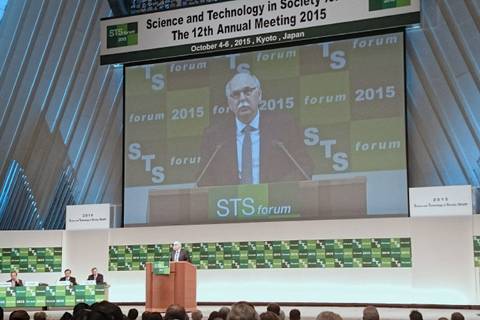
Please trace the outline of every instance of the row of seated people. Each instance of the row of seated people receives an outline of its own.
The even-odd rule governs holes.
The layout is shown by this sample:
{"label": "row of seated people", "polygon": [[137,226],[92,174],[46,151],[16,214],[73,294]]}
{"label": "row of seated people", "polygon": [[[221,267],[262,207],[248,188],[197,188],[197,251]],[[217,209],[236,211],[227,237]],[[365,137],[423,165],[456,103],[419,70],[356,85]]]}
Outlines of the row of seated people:
{"label": "row of seated people", "polygon": [[[179,241],[175,241],[172,245],[173,249],[170,255],[170,261],[190,261],[190,259],[187,251],[182,249],[182,245]],[[91,268],[91,274],[87,277],[87,281],[94,281],[98,284],[105,284],[103,275],[99,273],[96,267]],[[22,280],[18,276],[18,271],[10,271],[10,279],[6,281],[13,287],[22,286],[24,285]],[[65,282],[65,281],[69,282],[73,285],[78,285],[76,278],[72,274],[71,268],[64,271],[64,276],[58,280]]]}
{"label": "row of seated people", "polygon": [[[95,281],[96,284],[105,284],[103,275],[99,273],[96,267],[91,268],[91,274],[87,277],[87,281]],[[5,282],[9,283],[13,287],[23,286],[24,285],[23,281],[19,277],[17,271],[10,271],[10,279]],[[68,282],[72,285],[78,285],[76,278],[72,276],[72,272],[69,268],[64,271],[64,276],[59,279],[60,282]]]}
{"label": "row of seated people", "polygon": [[[139,314],[138,310],[134,308],[129,310],[127,315],[123,314],[119,306],[106,301],[95,303],[90,306],[84,303],[80,303],[75,306],[72,313],[68,312],[64,313],[59,320],[137,320]],[[230,307],[223,307],[218,311],[214,311],[210,313],[208,320],[286,320],[286,316],[278,304],[273,303],[268,305],[266,311],[259,314],[253,304],[245,301],[241,301],[234,304]],[[184,307],[175,304],[168,307],[166,311],[163,315],[159,312],[143,312],[140,320],[190,320],[190,319]],[[366,306],[363,311],[362,320],[382,320],[376,307],[372,306]],[[337,313],[329,311],[323,311],[316,316],[316,320],[343,320],[342,316]],[[29,314],[24,310],[17,310],[10,313],[9,320],[30,320]],[[449,318],[443,316],[437,320],[465,320],[465,318],[460,312],[453,312]],[[301,320],[301,312],[297,309],[291,309],[289,313],[289,320]],[[409,315],[409,320],[423,320],[423,315],[417,310],[412,310]],[[197,310],[191,313],[191,320],[203,320],[204,318],[201,310]],[[54,320],[47,318],[46,312],[36,312],[32,320]],[[3,320],[3,310],[0,306],[0,320]]]}

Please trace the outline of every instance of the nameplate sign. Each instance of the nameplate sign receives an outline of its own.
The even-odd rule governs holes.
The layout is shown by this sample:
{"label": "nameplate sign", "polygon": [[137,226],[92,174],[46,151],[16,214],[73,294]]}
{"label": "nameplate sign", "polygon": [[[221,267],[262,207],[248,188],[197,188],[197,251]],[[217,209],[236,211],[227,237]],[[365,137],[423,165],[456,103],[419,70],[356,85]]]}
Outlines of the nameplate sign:
{"label": "nameplate sign", "polygon": [[154,262],[153,269],[154,274],[157,275],[169,275],[170,273],[170,269],[169,262],[167,261],[156,261],[158,262]]}
{"label": "nameplate sign", "polygon": [[410,208],[410,216],[414,217],[427,216],[465,216],[473,214],[472,193],[472,188],[468,185],[464,185],[460,186],[447,186],[433,187],[411,188],[409,190]]}
{"label": "nameplate sign", "polygon": [[406,26],[420,22],[420,0],[256,0],[236,0],[126,17],[101,19],[101,64],[144,62],[150,60],[238,50],[243,48],[273,46],[285,43],[290,43],[352,33]]}
{"label": "nameplate sign", "polygon": [[110,204],[89,204],[85,205],[79,205],[67,206],[66,211],[66,230],[74,230],[97,229],[108,229],[110,226]]}

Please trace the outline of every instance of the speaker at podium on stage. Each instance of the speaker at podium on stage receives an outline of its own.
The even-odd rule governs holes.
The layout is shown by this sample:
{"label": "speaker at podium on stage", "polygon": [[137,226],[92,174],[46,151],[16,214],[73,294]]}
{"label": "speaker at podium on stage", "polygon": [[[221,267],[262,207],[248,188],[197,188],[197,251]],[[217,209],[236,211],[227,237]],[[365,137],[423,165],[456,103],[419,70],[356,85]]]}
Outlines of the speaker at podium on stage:
{"label": "speaker at podium on stage", "polygon": [[179,241],[173,242],[173,249],[170,255],[170,261],[160,261],[146,264],[146,303],[145,307],[147,311],[155,311],[164,312],[172,304],[177,304],[185,307],[186,311],[189,312],[196,310],[196,267],[190,261],[189,253],[183,249]]}
{"label": "speaker at podium on stage", "polygon": [[170,255],[170,261],[176,262],[183,261],[191,262],[188,252],[186,250],[182,249],[182,243],[178,241],[174,241],[172,247],[173,249]]}

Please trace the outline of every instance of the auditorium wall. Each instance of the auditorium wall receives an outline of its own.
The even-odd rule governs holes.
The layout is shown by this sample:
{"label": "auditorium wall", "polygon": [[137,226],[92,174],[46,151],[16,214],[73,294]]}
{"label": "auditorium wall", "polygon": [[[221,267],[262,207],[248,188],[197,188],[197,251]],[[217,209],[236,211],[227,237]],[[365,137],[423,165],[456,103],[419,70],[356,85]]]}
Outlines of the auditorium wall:
{"label": "auditorium wall", "polygon": [[[121,205],[122,193],[122,133],[123,71],[121,67],[99,66],[99,19],[111,14],[107,1],[76,1],[73,6],[62,0],[42,1],[15,0],[7,3],[4,16],[0,21],[0,36],[3,40],[0,50],[0,168],[0,229],[63,229],[66,204],[107,203]],[[469,184],[478,186],[480,182],[480,115],[479,111],[480,55],[480,37],[478,30],[479,2],[474,0],[458,1],[422,0],[422,25],[406,31],[408,158],[409,182],[412,187],[439,185]]]}
{"label": "auditorium wall", "polygon": [[[480,218],[473,217],[401,218],[296,222],[249,223],[238,225],[204,225],[173,227],[159,227],[116,229],[95,231],[13,232],[0,232],[0,242],[3,247],[63,246],[62,270],[70,267],[79,280],[86,278],[91,267],[96,266],[105,276],[110,286],[110,300],[118,302],[144,302],[145,271],[108,271],[109,246],[145,244],[162,244],[177,240],[188,243],[283,240],[367,239],[372,238],[411,238],[411,267],[356,267],[241,269],[198,270],[198,301],[209,302],[234,301],[244,299],[255,301],[312,302],[418,303],[451,304],[478,304],[480,300],[478,293],[478,270],[474,265],[473,235],[480,234]],[[22,273],[21,278],[27,281],[36,281],[52,283],[61,276],[60,272],[47,273]],[[8,274],[4,273],[1,278],[7,278]]]}
{"label": "auditorium wall", "polygon": [[[4,40],[0,50],[0,191],[0,229],[61,229],[64,225],[64,205],[107,202],[120,205],[122,196],[122,68],[98,65],[99,47],[99,19],[111,13],[106,1],[79,1],[72,5],[62,0],[42,1],[15,0],[8,3],[0,27],[0,37]],[[198,270],[198,301],[232,301],[247,298],[253,300],[473,304],[480,304],[479,269],[474,267],[473,236],[480,235],[480,219],[476,217],[460,218],[409,218],[270,223],[251,223],[239,225],[164,227],[99,231],[0,231],[0,248],[61,247],[63,255],[61,269],[70,268],[79,279],[86,278],[91,266],[97,266],[111,286],[111,301],[144,302],[144,271],[108,271],[109,246],[168,243],[175,239],[185,242],[209,242],[313,239],[392,238],[405,237],[411,239],[411,267],[301,268]],[[479,110],[480,48],[478,25],[479,1],[447,1],[423,0],[422,5],[422,26],[406,31],[407,118],[408,126],[409,181],[411,186],[470,184],[478,186],[480,182],[480,114]],[[21,272],[23,280],[53,283],[62,275],[59,269],[51,272]],[[0,277],[7,280],[9,270],[4,270]]]}

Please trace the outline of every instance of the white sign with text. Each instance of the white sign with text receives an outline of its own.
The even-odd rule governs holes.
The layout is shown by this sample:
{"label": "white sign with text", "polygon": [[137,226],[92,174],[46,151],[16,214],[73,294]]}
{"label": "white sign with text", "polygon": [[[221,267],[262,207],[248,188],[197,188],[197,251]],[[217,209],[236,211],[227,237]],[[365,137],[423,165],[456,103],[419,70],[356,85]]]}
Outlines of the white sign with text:
{"label": "white sign with text", "polygon": [[[391,1],[377,5],[370,0],[237,0],[152,13],[124,17],[103,19],[101,23],[101,63],[142,61],[165,56],[177,56],[187,54],[203,53],[220,50],[233,50],[245,47],[261,46],[355,32],[392,28],[419,22],[420,0],[413,0],[399,4]],[[156,50],[174,47],[178,48],[170,54]],[[375,25],[376,20],[386,18],[390,21]],[[122,58],[117,55],[129,53]],[[407,18],[413,13],[416,18]],[[143,51],[142,55],[134,54]]]}
{"label": "white sign with text", "polygon": [[110,204],[96,204],[78,205],[66,206],[66,230],[74,230],[97,229],[108,229],[110,226]]}
{"label": "white sign with text", "polygon": [[473,215],[472,195],[472,187],[469,185],[463,185],[459,186],[445,186],[433,187],[409,188],[410,216],[413,217],[440,216],[458,216]]}

